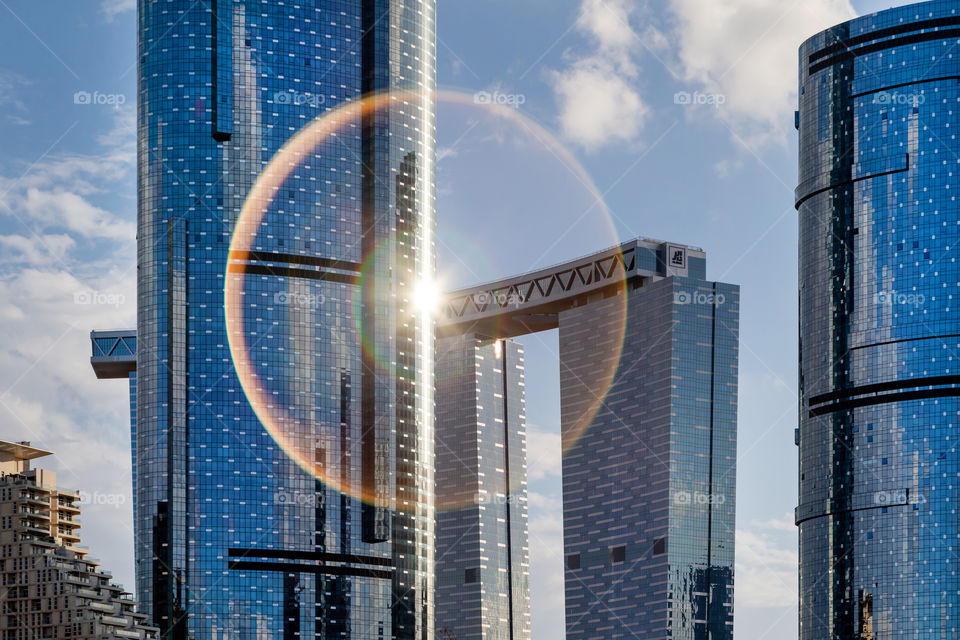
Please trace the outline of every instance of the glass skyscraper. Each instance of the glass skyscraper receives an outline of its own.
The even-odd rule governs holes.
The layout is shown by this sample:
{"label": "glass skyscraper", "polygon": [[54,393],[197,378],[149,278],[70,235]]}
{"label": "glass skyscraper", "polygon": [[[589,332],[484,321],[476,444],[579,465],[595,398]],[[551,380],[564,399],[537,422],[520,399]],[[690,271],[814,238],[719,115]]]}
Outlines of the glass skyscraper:
{"label": "glass skyscraper", "polygon": [[[138,298],[135,459],[137,592],[163,637],[213,640],[260,638],[433,639],[433,326],[416,305],[414,292],[433,275],[435,4],[432,0],[308,0],[297,2],[241,0],[139,0],[139,125]],[[252,202],[261,218],[230,252],[249,192],[281,148],[317,118],[376,93],[382,98],[340,118],[330,135],[316,137],[272,166],[284,175],[267,200]],[[226,285],[234,285],[238,298],[224,306]],[[249,367],[237,367],[237,344]]]}
{"label": "glass skyscraper", "polygon": [[800,334],[799,503],[796,514],[800,541],[800,638],[804,640],[898,638],[950,639],[960,637],[960,579],[958,575],[960,463],[956,445],[960,415],[960,380],[955,367],[960,340],[956,301],[960,270],[956,255],[960,236],[958,132],[960,125],[960,3],[937,0],[896,8],[842,23],[810,38],[800,47],[798,128],[800,169],[796,200],[799,217]]}
{"label": "glass skyscraper", "polygon": [[470,333],[440,338],[437,345],[437,472],[437,637],[461,640],[530,640],[529,562],[526,477],[526,430],[524,400],[524,348],[512,340],[496,340]]}
{"label": "glass skyscraper", "polygon": [[[626,292],[626,328],[616,373],[599,409],[595,409],[602,379],[622,322],[623,302],[612,298],[560,313],[561,386],[563,442],[563,498],[567,640],[617,639],[732,640],[739,310],[739,290],[736,286],[706,281],[702,272],[660,280]],[[585,418],[590,421],[581,435],[577,427]]]}
{"label": "glass skyscraper", "polygon": [[[439,559],[438,594],[460,598],[438,607],[458,624],[475,624],[482,602],[489,622],[504,618],[503,601],[510,593],[517,594],[517,559],[506,572],[503,557],[525,547],[526,528],[517,528],[517,515],[523,516],[514,487],[523,462],[514,460],[522,423],[522,385],[515,368],[522,354],[505,342],[498,356],[495,340],[558,328],[563,456],[563,516],[567,639],[732,640],[733,616],[739,312],[739,287],[706,280],[706,255],[701,249],[639,238],[554,267],[449,293],[439,325],[438,390],[438,495],[458,506],[477,496],[484,509],[463,508],[479,525],[439,512],[439,549],[470,549],[463,557]],[[526,636],[504,624],[498,634],[480,635],[469,626],[466,637],[517,640]],[[479,549],[484,556],[479,568],[474,560]]]}

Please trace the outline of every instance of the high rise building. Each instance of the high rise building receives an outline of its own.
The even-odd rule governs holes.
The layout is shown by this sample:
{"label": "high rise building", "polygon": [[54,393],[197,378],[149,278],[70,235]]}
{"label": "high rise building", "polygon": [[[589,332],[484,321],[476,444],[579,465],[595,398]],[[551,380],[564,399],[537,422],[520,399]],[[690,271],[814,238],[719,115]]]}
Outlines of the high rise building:
{"label": "high rise building", "polygon": [[799,53],[799,185],[795,193],[799,218],[800,370],[799,463],[800,639],[951,638],[960,636],[960,577],[957,572],[958,531],[956,505],[960,497],[960,460],[956,447],[960,384],[955,362],[960,343],[956,305],[960,268],[955,256],[960,236],[960,211],[957,204],[960,113],[960,55],[960,4],[935,0],[896,8],[841,23],[804,41]]}
{"label": "high rise building", "polygon": [[[137,589],[145,609],[167,638],[433,638],[433,327],[429,314],[415,306],[415,293],[433,275],[435,12],[434,0],[345,0],[288,2],[159,0],[139,3],[139,99],[138,305],[135,432]],[[263,199],[252,190],[272,183]],[[313,127],[330,125],[325,136]]]}
{"label": "high rise building", "polygon": [[437,343],[437,440],[436,449],[437,471],[437,628],[439,637],[461,640],[530,640],[529,563],[526,481],[526,432],[524,402],[524,363],[522,346],[514,341],[489,339],[474,333],[441,338]]}
{"label": "high rise building", "polygon": [[611,342],[619,338],[621,300],[608,299],[560,313],[560,361],[564,457],[563,466],[564,542],[566,561],[567,640],[602,638],[732,639],[738,331],[738,288],[705,280],[703,273],[689,277],[676,276],[626,291],[626,331],[615,375],[601,406],[580,435],[577,427],[603,392],[594,386],[611,364],[602,354],[617,354]]}
{"label": "high rise building", "polygon": [[88,550],[80,546],[79,523],[81,496],[78,492],[57,487],[55,471],[31,468],[30,461],[51,454],[28,444],[0,441],[0,640],[95,638],[153,639],[157,637],[157,629],[145,624],[146,615],[136,612],[136,604],[88,554]]}
{"label": "high rise building", "polygon": [[[733,636],[733,591],[739,311],[739,287],[706,280],[706,256],[700,249],[641,238],[569,263],[448,294],[437,330],[445,337],[438,343],[453,350],[448,364],[439,364],[438,478],[460,483],[452,491],[464,503],[477,481],[462,462],[442,451],[448,438],[467,452],[490,445],[486,429],[490,417],[497,418],[500,403],[522,410],[511,398],[520,383],[509,380],[511,353],[505,349],[506,368],[497,373],[499,362],[488,345],[496,340],[559,327],[566,613],[567,640],[603,638],[730,640]],[[482,592],[501,597],[508,585],[492,571],[503,561],[488,560],[489,573],[471,571],[469,555],[466,561],[439,559],[441,593],[465,594],[476,579]],[[478,457],[476,476],[498,483],[507,452],[496,449]],[[499,509],[500,520],[483,530],[484,540],[503,539],[513,522],[510,509]],[[506,381],[500,396],[490,396],[490,379]],[[439,516],[441,534],[458,526],[445,524],[442,509]],[[462,611],[463,618],[474,614],[476,597]],[[519,417],[513,430],[506,420],[508,435],[523,428]],[[501,492],[480,499],[500,501]],[[438,482],[439,496],[450,488]],[[468,377],[457,383],[457,371]],[[464,536],[473,533],[460,523]]]}

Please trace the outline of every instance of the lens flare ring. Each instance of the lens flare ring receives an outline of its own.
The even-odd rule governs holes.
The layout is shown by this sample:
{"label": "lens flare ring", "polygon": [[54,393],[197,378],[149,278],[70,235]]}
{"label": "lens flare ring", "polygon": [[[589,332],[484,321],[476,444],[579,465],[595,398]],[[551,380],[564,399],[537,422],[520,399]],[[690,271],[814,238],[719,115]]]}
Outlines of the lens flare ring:
{"label": "lens flare ring", "polygon": [[[375,500],[339,473],[328,473],[297,445],[294,436],[302,436],[303,425],[275,399],[275,392],[268,388],[268,382],[258,375],[244,321],[245,257],[249,255],[269,209],[286,181],[298,166],[311,157],[317,148],[344,128],[361,122],[363,118],[379,111],[421,101],[423,97],[410,92],[394,91],[374,94],[359,100],[345,103],[314,120],[289,139],[270,161],[258,177],[246,198],[232,235],[228,256],[224,291],[225,317],[230,352],[241,387],[255,414],[265,429],[283,451],[301,468],[329,487],[369,503]],[[494,103],[477,102],[473,93],[442,89],[435,94],[439,102],[479,109],[513,124],[545,146],[556,159],[589,191],[616,243],[616,235],[602,195],[587,172],[568,150],[547,130],[515,108]],[[564,453],[579,439],[601,407],[615,375],[622,349],[626,320],[625,296],[617,296],[625,302],[615,315],[620,319],[615,353],[607,354],[608,370],[589,384],[593,398],[588,408],[564,436]],[[436,319],[443,301],[437,282],[424,270],[413,294],[416,310],[425,326]],[[362,349],[369,349],[370,345],[358,323],[360,296],[355,294],[352,298],[354,325]],[[376,361],[378,373],[393,374],[391,363]],[[432,404],[421,398],[425,418],[432,418]],[[432,221],[427,221],[431,229],[424,231],[425,241],[433,243]],[[359,278],[364,278],[367,265],[361,265]],[[461,505],[437,505],[437,508],[454,508]],[[433,376],[432,365],[426,375]],[[433,354],[432,347],[424,353]],[[432,379],[425,382],[432,387]]]}

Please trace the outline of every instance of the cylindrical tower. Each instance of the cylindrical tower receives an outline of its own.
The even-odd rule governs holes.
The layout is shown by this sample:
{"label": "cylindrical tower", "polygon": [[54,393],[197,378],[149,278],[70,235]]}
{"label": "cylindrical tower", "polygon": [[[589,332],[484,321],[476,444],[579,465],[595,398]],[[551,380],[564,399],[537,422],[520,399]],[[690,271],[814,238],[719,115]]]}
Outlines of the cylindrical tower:
{"label": "cylindrical tower", "polygon": [[960,4],[938,0],[893,9],[842,23],[811,38],[801,45],[799,71],[799,185],[796,191],[799,226],[800,409],[799,440],[800,636],[801,640],[840,640],[884,638],[956,638],[960,632],[960,580],[957,575],[960,457],[956,449],[960,417],[960,321],[958,315],[960,217],[955,195],[960,183],[957,131],[960,126]]}
{"label": "cylindrical tower", "polygon": [[[134,460],[137,591],[145,610],[169,638],[360,638],[433,639],[433,319],[416,305],[416,292],[434,280],[435,0],[303,0],[294,3],[253,0],[139,0],[138,394]],[[250,192],[268,170],[283,175],[268,197],[253,203],[258,222],[240,239]],[[327,136],[311,136],[305,151],[277,156],[298,134],[333,113],[338,119]],[[237,296],[224,301],[228,284]]]}

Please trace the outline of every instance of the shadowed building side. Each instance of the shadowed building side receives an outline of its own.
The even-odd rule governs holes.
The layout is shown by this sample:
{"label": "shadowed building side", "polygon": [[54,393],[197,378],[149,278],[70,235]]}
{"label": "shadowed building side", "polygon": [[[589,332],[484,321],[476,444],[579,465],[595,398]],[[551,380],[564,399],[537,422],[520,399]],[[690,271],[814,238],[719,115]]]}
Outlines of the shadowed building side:
{"label": "shadowed building side", "polygon": [[619,339],[619,301],[611,299],[560,313],[561,393],[562,402],[564,534],[567,640],[610,638],[713,640],[733,638],[733,591],[739,288],[692,278],[674,277],[626,291],[626,329],[616,373],[608,390],[597,387],[617,351],[609,342]]}
{"label": "shadowed building side", "polygon": [[[448,293],[438,331],[448,361],[439,370],[438,495],[448,491],[463,503],[487,478],[465,472],[464,460],[480,459],[479,471],[498,466],[481,452],[488,438],[483,428],[491,400],[482,394],[490,365],[489,342],[559,327],[563,458],[566,636],[568,640],[616,639],[730,640],[733,636],[733,594],[739,309],[739,287],[706,280],[706,255],[699,248],[638,238],[597,253],[545,269]],[[474,571],[459,558],[440,557],[441,587],[456,598],[470,587],[462,582],[478,578],[474,594],[503,593],[505,585]],[[500,518],[497,530],[474,533],[470,528],[476,508],[465,508],[462,519],[440,512],[440,531],[461,532],[465,539],[441,544],[482,546],[487,537],[504,534],[507,520]],[[476,598],[440,604],[454,609],[462,602],[469,603],[459,615],[477,617]]]}
{"label": "shadowed building side", "polygon": [[526,466],[526,432],[524,402],[524,364],[521,344],[469,334],[437,340],[437,372],[437,627],[460,640],[530,640],[530,622]]}

